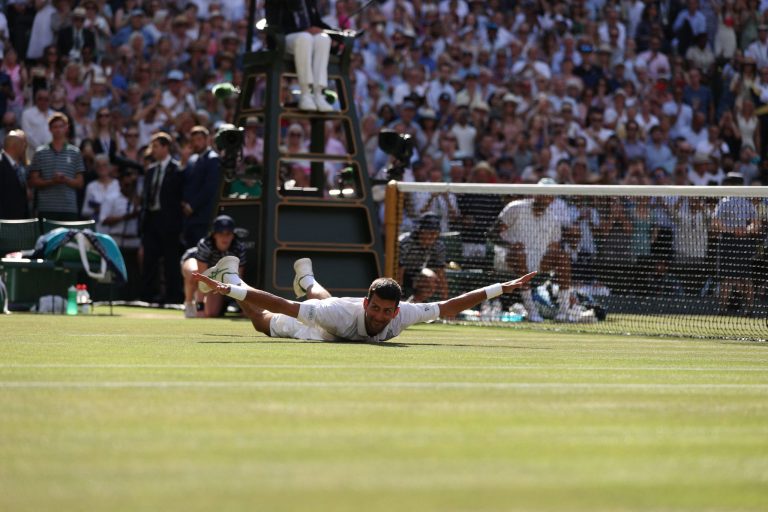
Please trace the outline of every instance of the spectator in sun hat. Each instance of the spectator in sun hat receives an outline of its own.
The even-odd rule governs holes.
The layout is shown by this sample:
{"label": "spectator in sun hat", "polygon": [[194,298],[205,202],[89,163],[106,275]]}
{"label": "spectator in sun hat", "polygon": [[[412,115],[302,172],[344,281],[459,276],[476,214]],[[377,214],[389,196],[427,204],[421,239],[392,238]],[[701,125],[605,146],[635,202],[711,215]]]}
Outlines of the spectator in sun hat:
{"label": "spectator in sun hat", "polygon": [[181,70],[176,69],[169,71],[166,77],[166,89],[163,93],[161,103],[166,110],[174,117],[186,111],[190,111],[194,112],[196,109],[196,103],[194,97],[189,91],[189,87],[186,82],[184,74]]}
{"label": "spectator in sun hat", "polygon": [[81,52],[84,46],[88,46],[95,50],[96,41],[94,32],[90,29],[85,27],[86,11],[85,7],[79,6],[72,10],[71,18],[73,23],[59,30],[57,38],[57,48],[60,55],[65,56],[72,60],[79,60],[81,56]]}
{"label": "spectator in sun hat", "polygon": [[117,31],[111,40],[112,47],[116,48],[129,42],[130,36],[135,33],[140,34],[144,40],[145,46],[152,46],[155,42],[150,30],[146,26],[145,12],[139,8],[135,8],[130,11],[128,24]]}
{"label": "spectator in sun hat", "polygon": [[239,259],[238,274],[243,276],[247,259],[246,245],[237,235],[235,221],[228,215],[220,215],[215,218],[209,233],[198,240],[195,246],[186,250],[181,259],[181,269],[184,285],[184,314],[186,318],[200,318],[221,316],[227,304],[226,298],[215,294],[204,295],[198,291],[197,285],[192,279],[192,272],[204,272],[215,265],[222,257],[233,256]]}
{"label": "spectator in sun hat", "polygon": [[693,157],[691,168],[688,174],[688,178],[691,185],[699,186],[718,185],[722,184],[724,176],[720,170],[716,168],[716,166],[710,155],[700,152],[696,152]]}

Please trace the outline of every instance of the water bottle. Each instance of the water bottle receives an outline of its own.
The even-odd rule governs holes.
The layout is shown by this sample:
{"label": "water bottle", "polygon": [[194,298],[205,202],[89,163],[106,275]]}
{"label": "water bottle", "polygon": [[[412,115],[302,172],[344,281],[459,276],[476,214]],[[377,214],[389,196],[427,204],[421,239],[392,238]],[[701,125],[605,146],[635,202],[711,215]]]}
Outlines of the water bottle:
{"label": "water bottle", "polygon": [[68,289],[67,300],[66,315],[77,315],[78,311],[77,297],[78,289],[72,284]]}
{"label": "water bottle", "polygon": [[79,284],[78,287],[78,294],[77,298],[78,306],[79,313],[84,314],[89,314],[91,307],[91,302],[89,293],[86,284]]}
{"label": "water bottle", "polygon": [[481,304],[480,319],[482,321],[490,321],[492,318],[491,304],[487,300]]}
{"label": "water bottle", "polygon": [[497,322],[501,321],[503,307],[500,300],[496,300],[492,301],[491,306],[491,321]]}
{"label": "water bottle", "polygon": [[523,305],[519,303],[515,303],[510,307],[508,311],[504,312],[502,316],[502,322],[521,322],[524,318],[526,314],[526,311]]}

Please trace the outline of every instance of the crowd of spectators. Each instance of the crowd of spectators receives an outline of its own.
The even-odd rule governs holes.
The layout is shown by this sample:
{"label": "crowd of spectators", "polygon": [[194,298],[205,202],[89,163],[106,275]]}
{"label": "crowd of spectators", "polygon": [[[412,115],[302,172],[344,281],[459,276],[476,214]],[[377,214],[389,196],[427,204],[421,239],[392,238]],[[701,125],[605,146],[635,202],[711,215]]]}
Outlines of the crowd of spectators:
{"label": "crowd of spectators", "polygon": [[[447,0],[443,1],[388,2],[368,19],[370,27],[353,59],[358,103],[370,141],[378,127],[387,125],[409,133],[417,139],[419,165],[441,168],[444,181],[464,181],[468,174],[450,169],[463,159],[489,162],[495,172],[494,183],[534,183],[547,176],[561,183],[719,185],[729,172],[741,172],[747,185],[763,184],[768,176],[768,106],[768,24],[763,21],[768,2],[690,0],[682,2],[576,0],[572,2]],[[383,157],[371,141],[368,156],[373,168],[381,166]]]}

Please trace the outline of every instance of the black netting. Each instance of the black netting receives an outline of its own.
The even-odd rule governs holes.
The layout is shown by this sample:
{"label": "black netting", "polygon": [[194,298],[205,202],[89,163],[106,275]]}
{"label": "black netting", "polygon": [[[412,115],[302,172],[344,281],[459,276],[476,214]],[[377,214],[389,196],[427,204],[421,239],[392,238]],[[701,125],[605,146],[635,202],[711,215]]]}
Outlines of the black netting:
{"label": "black netting", "polygon": [[532,270],[540,271],[531,289],[490,302],[460,315],[459,321],[596,332],[750,339],[768,339],[768,200],[763,197],[664,195],[580,195],[577,191],[551,196],[511,194],[522,190],[500,188],[500,193],[490,193],[487,188],[477,193],[460,192],[460,188],[443,187],[438,191],[423,190],[402,192],[397,276],[414,300],[436,300],[512,278]]}

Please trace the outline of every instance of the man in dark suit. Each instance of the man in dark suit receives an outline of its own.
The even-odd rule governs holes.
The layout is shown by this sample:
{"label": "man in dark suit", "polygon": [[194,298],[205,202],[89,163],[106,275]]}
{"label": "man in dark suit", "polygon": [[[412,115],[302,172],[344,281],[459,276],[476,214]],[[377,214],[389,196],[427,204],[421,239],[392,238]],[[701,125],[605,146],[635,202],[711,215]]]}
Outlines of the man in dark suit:
{"label": "man in dark suit", "polygon": [[24,159],[26,148],[26,136],[22,130],[12,130],[6,135],[2,152],[0,158],[0,219],[24,219],[30,217],[26,179],[26,171],[22,163]]}
{"label": "man in dark suit", "polygon": [[293,55],[301,93],[299,109],[309,111],[331,112],[333,108],[326,100],[323,93],[328,84],[327,68],[331,49],[331,37],[322,30],[331,28],[321,20],[316,0],[267,0],[265,7],[268,26],[275,28],[285,35],[286,48]]}
{"label": "man in dark suit", "polygon": [[[145,180],[142,213],[143,284],[142,297],[146,302],[182,303],[182,284],[179,263],[182,252],[181,238],[183,219],[182,209],[183,175],[178,162],[171,155],[172,137],[166,133],[160,132],[151,137],[150,150],[155,163],[148,169]],[[165,290],[159,290],[160,277],[159,273],[161,258]]]}
{"label": "man in dark suit", "polygon": [[218,199],[220,180],[220,160],[218,155],[209,145],[209,131],[203,126],[194,126],[190,132],[190,141],[193,153],[188,162],[184,172],[184,183],[182,208],[185,216],[183,237],[185,248],[195,247],[201,238],[207,234],[209,225]]}
{"label": "man in dark suit", "polygon": [[58,34],[57,45],[58,52],[60,56],[68,57],[72,60],[80,60],[82,48],[87,46],[94,50],[96,45],[94,32],[90,29],[84,27],[86,12],[85,7],[78,7],[72,10],[72,25],[61,29]]}

